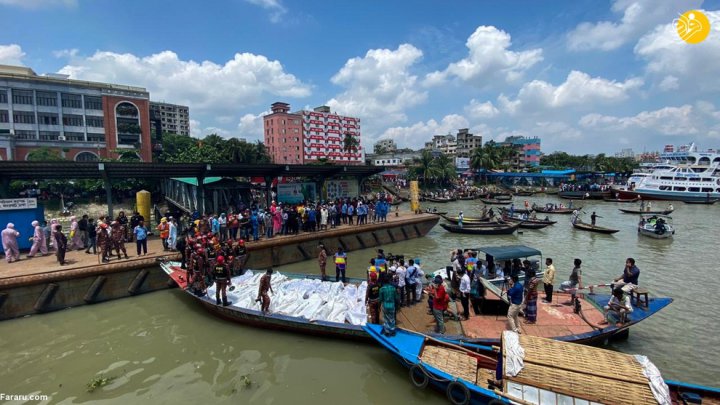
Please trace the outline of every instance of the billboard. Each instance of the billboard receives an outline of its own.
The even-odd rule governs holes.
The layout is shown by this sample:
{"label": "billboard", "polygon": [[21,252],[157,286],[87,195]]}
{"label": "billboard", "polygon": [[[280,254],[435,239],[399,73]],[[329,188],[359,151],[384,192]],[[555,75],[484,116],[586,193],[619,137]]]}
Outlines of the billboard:
{"label": "billboard", "polygon": [[469,158],[465,158],[457,157],[455,160],[456,169],[465,170],[470,168],[470,160]]}
{"label": "billboard", "polygon": [[325,183],[327,199],[332,200],[338,198],[353,198],[359,196],[359,189],[357,180],[329,180]]}
{"label": "billboard", "polygon": [[300,203],[305,200],[312,201],[316,201],[317,199],[316,187],[314,183],[284,183],[277,185],[277,198],[278,202],[294,204]]}

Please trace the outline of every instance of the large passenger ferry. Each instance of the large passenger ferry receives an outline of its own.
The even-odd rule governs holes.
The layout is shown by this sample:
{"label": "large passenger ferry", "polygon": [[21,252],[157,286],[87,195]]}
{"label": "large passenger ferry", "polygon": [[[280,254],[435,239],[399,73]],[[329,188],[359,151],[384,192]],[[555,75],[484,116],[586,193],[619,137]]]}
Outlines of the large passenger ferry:
{"label": "large passenger ferry", "polygon": [[637,198],[661,200],[699,201],[720,198],[720,153],[716,150],[698,151],[698,147],[694,144],[679,146],[676,151],[672,145],[667,145],[660,155],[660,159],[668,163],[657,165],[651,173],[633,174],[626,190],[618,190],[618,198]]}

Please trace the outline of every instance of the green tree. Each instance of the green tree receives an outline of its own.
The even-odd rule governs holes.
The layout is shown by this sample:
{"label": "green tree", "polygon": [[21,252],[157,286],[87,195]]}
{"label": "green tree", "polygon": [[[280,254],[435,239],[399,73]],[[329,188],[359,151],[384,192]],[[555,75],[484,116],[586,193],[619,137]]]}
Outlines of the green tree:
{"label": "green tree", "polygon": [[181,151],[177,154],[169,157],[166,162],[173,163],[221,163],[226,162],[222,153],[213,147],[202,145],[195,145]]}
{"label": "green tree", "polygon": [[434,169],[434,173],[437,178],[441,184],[452,184],[457,177],[457,173],[455,164],[454,160],[450,157],[446,155],[441,153],[438,157],[433,160],[432,164]]}
{"label": "green tree", "polygon": [[426,185],[432,183],[437,173],[437,169],[433,162],[434,162],[434,158],[430,150],[423,150],[420,157],[414,158],[409,168],[409,172],[412,178],[418,179],[422,185]]}
{"label": "green tree", "polygon": [[343,140],[343,151],[350,153],[356,151],[359,145],[357,138],[356,138],[349,132],[345,132]]}
{"label": "green tree", "polygon": [[47,147],[40,147],[29,152],[27,158],[28,161],[62,161],[66,160],[57,150],[51,149]]}

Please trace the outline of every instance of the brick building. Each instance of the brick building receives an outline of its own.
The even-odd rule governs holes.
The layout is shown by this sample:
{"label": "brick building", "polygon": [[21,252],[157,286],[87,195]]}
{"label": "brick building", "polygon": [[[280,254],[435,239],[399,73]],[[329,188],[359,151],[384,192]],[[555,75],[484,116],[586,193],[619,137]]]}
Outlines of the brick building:
{"label": "brick building", "polygon": [[[343,116],[330,112],[330,108],[326,106],[317,107],[312,111],[303,110],[290,113],[290,104],[279,102],[271,104],[272,113],[264,116],[264,137],[265,145],[273,163],[306,164],[324,158],[337,164],[352,165],[364,164],[364,153],[360,143],[360,119],[352,117]],[[357,142],[357,149],[349,152],[344,150],[344,136],[349,133]]]}
{"label": "brick building", "polygon": [[149,109],[149,94],[145,88],[68,79],[67,75],[54,74],[38,75],[30,68],[14,66],[0,65],[0,160],[26,160],[31,151],[40,147],[46,147],[57,152],[67,160],[82,161],[95,161],[101,158],[118,158],[118,152],[126,151],[134,153],[143,161],[152,161],[151,151]]}

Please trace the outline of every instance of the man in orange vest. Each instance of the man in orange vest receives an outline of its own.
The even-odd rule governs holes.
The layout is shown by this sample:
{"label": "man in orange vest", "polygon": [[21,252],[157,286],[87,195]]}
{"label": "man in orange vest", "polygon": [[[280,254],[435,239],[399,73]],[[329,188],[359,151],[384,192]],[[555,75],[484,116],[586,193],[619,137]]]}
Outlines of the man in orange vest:
{"label": "man in orange vest", "polygon": [[168,225],[167,220],[164,216],[163,219],[162,217],[160,223],[157,227],[158,232],[159,231],[163,246],[164,250],[168,250],[168,246],[167,243],[169,236],[169,223]]}

